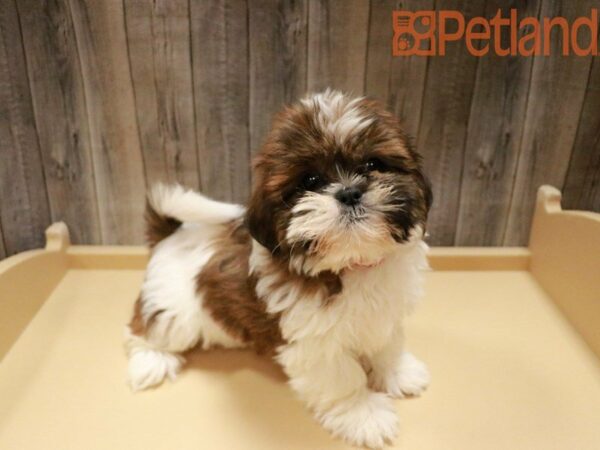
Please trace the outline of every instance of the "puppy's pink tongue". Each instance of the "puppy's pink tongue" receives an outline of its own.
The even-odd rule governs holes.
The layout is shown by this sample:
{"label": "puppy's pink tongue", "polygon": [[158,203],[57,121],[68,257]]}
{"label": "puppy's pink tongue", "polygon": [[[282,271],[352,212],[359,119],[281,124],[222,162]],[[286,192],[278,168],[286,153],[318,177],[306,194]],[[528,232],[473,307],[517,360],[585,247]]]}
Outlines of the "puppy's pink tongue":
{"label": "puppy's pink tongue", "polygon": [[359,263],[361,262],[354,263],[347,268],[347,270],[364,270],[372,268],[378,266],[382,263],[383,259],[380,259],[379,261],[372,263]]}

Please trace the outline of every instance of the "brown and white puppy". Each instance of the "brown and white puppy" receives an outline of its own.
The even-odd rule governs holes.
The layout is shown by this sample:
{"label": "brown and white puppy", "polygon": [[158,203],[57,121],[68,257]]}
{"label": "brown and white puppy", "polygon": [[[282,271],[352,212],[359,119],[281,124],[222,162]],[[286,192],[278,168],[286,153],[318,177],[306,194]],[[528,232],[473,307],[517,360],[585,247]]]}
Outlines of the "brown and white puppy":
{"label": "brown and white puppy", "polygon": [[255,162],[253,191],[248,207],[216,202],[179,186],[158,186],[150,195],[147,213],[148,239],[153,249],[142,291],[126,334],[129,363],[129,382],[136,391],[159,383],[166,377],[174,378],[183,361],[180,353],[194,346],[251,347],[260,353],[272,355],[289,376],[290,384],[324,427],[353,444],[380,448],[397,433],[397,417],[391,397],[421,393],[430,379],[424,364],[403,349],[402,318],[422,294],[422,270],[427,267],[426,248],[422,238],[431,201],[431,189],[421,169],[420,160],[395,118],[375,102],[362,98],[352,99],[342,93],[328,90],[284,109],[274,120],[273,128]]}

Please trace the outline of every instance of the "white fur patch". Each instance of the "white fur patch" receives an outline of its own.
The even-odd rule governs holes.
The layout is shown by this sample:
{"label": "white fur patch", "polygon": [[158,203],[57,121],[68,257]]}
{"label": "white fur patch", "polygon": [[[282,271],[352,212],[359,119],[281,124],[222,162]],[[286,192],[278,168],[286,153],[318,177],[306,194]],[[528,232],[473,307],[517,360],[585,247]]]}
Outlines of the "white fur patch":
{"label": "white fur patch", "polygon": [[245,208],[240,205],[215,201],[199,193],[192,190],[188,190],[178,184],[168,185],[159,183],[153,187],[148,197],[149,202],[156,211],[163,215],[175,218],[183,222],[197,222],[207,224],[221,224],[240,217],[245,213]]}
{"label": "white fur patch", "polygon": [[324,133],[330,134],[340,145],[358,134],[373,122],[372,120],[364,115],[359,106],[363,99],[362,97],[353,99],[339,91],[328,89],[326,91],[306,97],[301,102],[304,106],[314,110],[319,125]]}
{"label": "white fur patch", "polygon": [[398,432],[398,418],[392,400],[384,394],[378,393],[364,393],[338,403],[332,409],[317,417],[321,424],[335,436],[341,437],[351,444],[357,446],[364,446],[376,449],[384,447],[385,443],[390,443],[396,436]]}
{"label": "white fur patch", "polygon": [[407,352],[403,352],[401,359],[398,376],[397,385],[402,394],[411,395],[419,395],[427,388],[430,382],[430,374],[425,364],[414,356],[412,353]]}
{"label": "white fur patch", "polygon": [[293,247],[297,243],[312,242],[311,249],[316,255],[293,255],[290,259],[290,269],[300,273],[315,274],[326,269],[337,273],[347,267],[354,265],[372,265],[377,263],[395,248],[396,244],[391,235],[385,214],[403,206],[388,202],[393,195],[392,187],[381,184],[374,184],[365,192],[361,205],[356,207],[351,218],[334,196],[336,191],[343,187],[345,182],[353,184],[361,181],[355,177],[343,178],[342,182],[332,183],[321,192],[308,192],[294,205],[286,233],[286,240]]}
{"label": "white fur patch", "polygon": [[415,357],[412,353],[406,352],[402,352],[389,356],[393,357],[388,361],[384,361],[381,367],[375,367],[379,370],[373,370],[370,375],[370,380],[371,386],[378,390],[397,398],[401,398],[407,395],[415,396],[420,394],[428,387],[430,380],[430,376],[425,364]]}

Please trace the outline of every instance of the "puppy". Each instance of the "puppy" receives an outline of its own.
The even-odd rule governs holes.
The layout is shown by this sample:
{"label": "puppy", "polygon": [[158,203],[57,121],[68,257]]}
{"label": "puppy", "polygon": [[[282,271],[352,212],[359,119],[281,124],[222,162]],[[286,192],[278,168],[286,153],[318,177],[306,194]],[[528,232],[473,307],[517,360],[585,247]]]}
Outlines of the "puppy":
{"label": "puppy", "polygon": [[152,253],[143,287],[125,336],[129,360],[129,382],[134,391],[158,384],[166,377],[174,379],[184,360],[181,353],[195,346],[235,348],[250,347],[259,353],[270,355],[284,368],[293,389],[327,430],[355,445],[379,448],[396,436],[398,421],[392,398],[420,394],[429,382],[426,366],[403,348],[402,319],[422,295],[422,270],[427,267],[426,246],[422,239],[432,198],[430,186],[421,169],[420,159],[395,118],[377,103],[363,98],[353,99],[337,91],[326,90],[284,109],[274,120],[273,127],[254,164],[254,184],[248,208],[214,201],[179,186],[159,186],[150,193],[146,216],[148,240]]}

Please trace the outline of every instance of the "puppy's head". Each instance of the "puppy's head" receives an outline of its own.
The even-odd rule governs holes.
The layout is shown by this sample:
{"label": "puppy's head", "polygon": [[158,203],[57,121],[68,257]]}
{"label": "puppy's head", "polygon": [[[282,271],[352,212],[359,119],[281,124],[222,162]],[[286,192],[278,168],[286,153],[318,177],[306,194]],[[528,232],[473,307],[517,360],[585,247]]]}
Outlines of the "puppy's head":
{"label": "puppy's head", "polygon": [[265,144],[255,160],[254,185],[246,219],[250,232],[255,239],[278,257],[288,259],[292,269],[313,275],[326,269],[338,273],[344,268],[377,264],[399,245],[406,244],[412,235],[422,233],[432,199],[430,186],[421,169],[420,158],[410,145],[397,120],[376,102],[362,98],[352,99],[342,93],[329,91],[308,97],[278,114]]}

